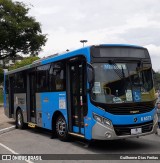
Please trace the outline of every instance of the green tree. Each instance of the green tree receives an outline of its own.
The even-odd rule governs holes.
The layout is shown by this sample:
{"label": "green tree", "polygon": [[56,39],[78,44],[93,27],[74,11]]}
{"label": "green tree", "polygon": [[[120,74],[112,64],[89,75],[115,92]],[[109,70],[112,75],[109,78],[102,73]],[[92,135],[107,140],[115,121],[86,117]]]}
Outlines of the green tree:
{"label": "green tree", "polygon": [[156,90],[160,89],[160,72],[155,72],[154,75],[154,85]]}
{"label": "green tree", "polygon": [[39,57],[27,57],[25,58],[21,61],[20,62],[16,62],[13,66],[9,67],[9,70],[17,69],[18,68],[31,64],[35,61],[39,59]]}
{"label": "green tree", "polygon": [[[2,86],[3,85],[4,73],[2,68],[0,68],[0,86]],[[0,90],[0,104],[3,103],[3,91],[1,87]]]}
{"label": "green tree", "polygon": [[33,56],[37,55],[40,50],[43,45],[44,47],[46,40],[47,42],[46,35],[42,34],[41,27],[39,22],[36,22],[35,18],[28,16],[29,9],[24,3],[20,2],[13,2],[10,0],[0,0],[0,59],[3,59],[9,56],[13,57],[18,53],[29,54]]}
{"label": "green tree", "polygon": [[3,70],[4,69],[0,68],[0,86],[2,84],[4,75]]}

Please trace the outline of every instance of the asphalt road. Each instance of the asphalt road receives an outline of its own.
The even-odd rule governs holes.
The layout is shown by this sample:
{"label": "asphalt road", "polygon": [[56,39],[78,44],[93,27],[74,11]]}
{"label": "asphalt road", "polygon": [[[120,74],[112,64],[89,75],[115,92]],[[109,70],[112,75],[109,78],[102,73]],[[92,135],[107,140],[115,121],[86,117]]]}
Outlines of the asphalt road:
{"label": "asphalt road", "polygon": [[[159,154],[160,156],[160,136],[158,135],[151,135],[139,138],[111,141],[99,141],[92,143],[91,143],[88,147],[86,142],[80,139],[75,138],[70,142],[61,142],[60,140],[56,139],[51,139],[51,134],[44,130],[38,129],[28,129],[24,130],[14,129],[14,130],[4,133],[0,135],[0,153],[3,154],[12,154],[16,153],[21,154],[73,154],[120,154],[124,155],[131,154]],[[88,160],[89,161],[83,160],[71,160],[65,161],[63,160],[59,161],[56,160],[52,161],[33,161],[34,162],[70,162],[68,163],[77,162],[123,162],[143,162],[142,160],[138,160],[134,161],[130,160],[122,160],[118,161],[112,160],[103,160],[99,161],[95,160],[94,161]],[[147,161],[150,162],[158,162],[160,161],[149,160]],[[16,162],[18,161],[14,161],[12,162]]]}

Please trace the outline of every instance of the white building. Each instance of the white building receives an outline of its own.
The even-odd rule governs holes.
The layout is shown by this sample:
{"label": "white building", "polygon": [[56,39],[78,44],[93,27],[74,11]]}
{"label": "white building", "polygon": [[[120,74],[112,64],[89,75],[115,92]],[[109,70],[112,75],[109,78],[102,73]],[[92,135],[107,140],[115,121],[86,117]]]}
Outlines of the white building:
{"label": "white building", "polygon": [[22,57],[18,55],[18,57],[17,55],[15,59],[8,57],[10,58],[5,58],[4,60],[0,60],[0,66],[2,67],[3,66],[3,62],[6,63],[4,64],[6,68],[7,67],[11,66],[15,64],[15,62],[19,62],[24,59],[22,58],[24,57]]}

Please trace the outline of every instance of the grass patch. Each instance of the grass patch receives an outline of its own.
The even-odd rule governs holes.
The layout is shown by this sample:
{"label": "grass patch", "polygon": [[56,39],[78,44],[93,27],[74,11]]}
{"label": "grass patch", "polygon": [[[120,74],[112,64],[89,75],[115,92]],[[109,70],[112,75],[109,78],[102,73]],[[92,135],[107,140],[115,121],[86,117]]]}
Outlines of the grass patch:
{"label": "grass patch", "polygon": [[0,103],[3,103],[3,91],[4,90],[0,89]]}

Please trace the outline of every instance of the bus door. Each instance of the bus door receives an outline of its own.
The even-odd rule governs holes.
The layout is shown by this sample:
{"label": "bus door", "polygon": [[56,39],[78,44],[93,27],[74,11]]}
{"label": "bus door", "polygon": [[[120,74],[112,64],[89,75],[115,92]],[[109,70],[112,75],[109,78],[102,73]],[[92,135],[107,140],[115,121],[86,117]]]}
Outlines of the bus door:
{"label": "bus door", "polygon": [[86,94],[86,72],[85,74],[86,67],[86,63],[84,58],[77,57],[70,60],[68,64],[68,77],[67,81],[68,81],[67,85],[68,91],[68,104],[69,122],[69,131],[72,132],[79,134],[84,135],[84,116],[86,116],[87,107],[86,103],[87,99]]}
{"label": "bus door", "polygon": [[27,100],[28,108],[29,108],[28,111],[28,121],[31,122],[36,123],[36,104],[35,106],[36,102],[35,100],[36,84],[36,78],[35,71],[32,71],[28,73],[27,84],[28,88],[27,89],[27,96],[28,102]]}

